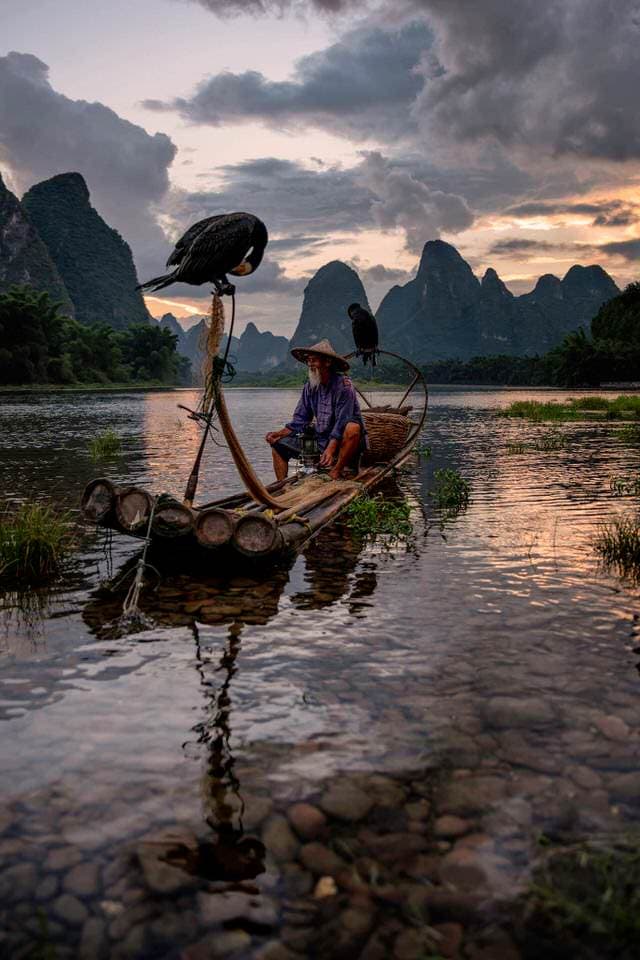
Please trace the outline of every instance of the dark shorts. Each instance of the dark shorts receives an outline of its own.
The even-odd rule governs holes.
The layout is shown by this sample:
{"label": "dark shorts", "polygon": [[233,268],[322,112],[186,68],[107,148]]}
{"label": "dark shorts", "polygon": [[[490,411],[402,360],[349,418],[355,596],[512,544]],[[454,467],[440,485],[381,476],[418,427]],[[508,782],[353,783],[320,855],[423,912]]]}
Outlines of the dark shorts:
{"label": "dark shorts", "polygon": [[275,442],[272,447],[284,460],[288,461],[293,458],[300,458],[302,439],[294,435],[290,435]]}
{"label": "dark shorts", "polygon": [[[301,453],[302,441],[301,437],[292,434],[277,441],[272,446],[282,458],[288,462],[291,458],[299,458]],[[357,455],[358,460],[367,447],[366,435],[362,432],[361,437],[360,446]]]}

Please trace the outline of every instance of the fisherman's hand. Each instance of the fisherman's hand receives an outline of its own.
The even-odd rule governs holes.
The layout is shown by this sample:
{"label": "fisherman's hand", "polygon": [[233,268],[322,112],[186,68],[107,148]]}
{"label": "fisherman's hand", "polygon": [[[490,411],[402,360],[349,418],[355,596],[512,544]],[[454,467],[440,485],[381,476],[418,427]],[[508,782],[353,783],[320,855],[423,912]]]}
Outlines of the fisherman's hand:
{"label": "fisherman's hand", "polygon": [[275,431],[268,433],[265,437],[266,442],[271,446],[288,433],[281,431]]}
{"label": "fisherman's hand", "polygon": [[320,467],[327,467],[332,466],[334,462],[337,444],[335,442],[331,441],[325,449],[320,458],[319,463]]}

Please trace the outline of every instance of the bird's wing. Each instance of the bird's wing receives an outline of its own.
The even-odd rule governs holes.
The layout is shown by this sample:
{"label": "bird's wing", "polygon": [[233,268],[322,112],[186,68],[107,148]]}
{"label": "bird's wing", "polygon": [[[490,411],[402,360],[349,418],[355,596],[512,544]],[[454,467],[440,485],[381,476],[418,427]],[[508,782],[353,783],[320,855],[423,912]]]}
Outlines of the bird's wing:
{"label": "bird's wing", "polygon": [[190,227],[176,243],[174,250],[167,261],[167,266],[177,265],[181,262],[185,254],[196,237],[211,224],[211,222],[219,219],[219,217],[209,217],[197,222]]}
{"label": "bird's wing", "polygon": [[235,213],[217,217],[195,236],[181,264],[181,270],[187,270],[195,275],[204,275],[204,279],[210,279],[212,266],[218,276],[231,270],[241,262],[250,249],[255,218],[248,214]]}

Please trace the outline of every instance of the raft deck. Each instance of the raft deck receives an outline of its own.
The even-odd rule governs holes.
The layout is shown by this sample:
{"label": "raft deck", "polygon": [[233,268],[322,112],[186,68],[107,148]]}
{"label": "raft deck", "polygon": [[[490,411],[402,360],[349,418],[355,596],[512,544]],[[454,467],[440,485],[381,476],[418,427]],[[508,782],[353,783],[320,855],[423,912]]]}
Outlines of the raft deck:
{"label": "raft deck", "polygon": [[141,487],[117,487],[105,477],[94,480],[84,490],[81,507],[85,519],[123,534],[144,540],[148,534],[154,551],[178,552],[205,564],[234,554],[236,559],[275,560],[299,550],[328,524],[333,522],[355,498],[375,487],[411,454],[408,449],[390,463],[365,467],[354,478],[331,480],[326,473],[314,472],[270,484],[267,489],[278,501],[281,508],[277,513],[256,501],[245,490],[192,508],[166,494],[156,497]]}

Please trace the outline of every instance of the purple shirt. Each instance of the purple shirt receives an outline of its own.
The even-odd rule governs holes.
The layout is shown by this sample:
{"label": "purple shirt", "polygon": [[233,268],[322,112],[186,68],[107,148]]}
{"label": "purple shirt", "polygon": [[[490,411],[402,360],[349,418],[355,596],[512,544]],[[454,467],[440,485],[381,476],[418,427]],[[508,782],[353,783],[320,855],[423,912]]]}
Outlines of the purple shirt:
{"label": "purple shirt", "polygon": [[327,384],[313,387],[308,381],[305,385],[291,421],[285,425],[295,433],[300,432],[314,420],[319,449],[324,450],[331,439],[341,440],[347,423],[354,422],[360,425],[362,432],[362,445],[366,445],[366,431],[356,393],[350,379],[338,373],[332,373]]}

